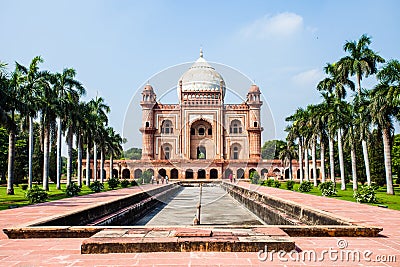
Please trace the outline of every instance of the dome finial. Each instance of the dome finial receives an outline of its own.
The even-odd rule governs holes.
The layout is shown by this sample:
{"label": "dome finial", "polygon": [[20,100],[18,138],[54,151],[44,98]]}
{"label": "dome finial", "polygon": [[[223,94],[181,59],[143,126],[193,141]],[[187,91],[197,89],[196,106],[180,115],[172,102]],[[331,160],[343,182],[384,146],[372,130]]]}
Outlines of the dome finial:
{"label": "dome finial", "polygon": [[203,51],[201,46],[200,49],[200,57],[203,58]]}

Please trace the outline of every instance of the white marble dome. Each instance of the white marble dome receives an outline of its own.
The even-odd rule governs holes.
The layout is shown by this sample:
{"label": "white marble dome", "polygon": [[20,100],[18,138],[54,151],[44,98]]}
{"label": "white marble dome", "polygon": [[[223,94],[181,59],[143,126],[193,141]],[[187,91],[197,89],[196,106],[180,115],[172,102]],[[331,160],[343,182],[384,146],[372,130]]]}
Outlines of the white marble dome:
{"label": "white marble dome", "polygon": [[192,66],[183,74],[179,80],[178,85],[178,93],[180,96],[181,92],[201,92],[220,91],[222,85],[222,91],[223,97],[225,94],[225,83],[222,77],[203,57],[202,51],[200,51],[200,56]]}

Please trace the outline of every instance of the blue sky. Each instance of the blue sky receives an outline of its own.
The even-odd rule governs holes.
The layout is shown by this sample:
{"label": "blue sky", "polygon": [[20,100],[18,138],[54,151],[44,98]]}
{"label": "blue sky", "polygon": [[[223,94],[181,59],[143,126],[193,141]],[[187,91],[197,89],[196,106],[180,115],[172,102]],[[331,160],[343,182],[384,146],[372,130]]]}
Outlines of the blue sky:
{"label": "blue sky", "polygon": [[[200,45],[207,60],[232,66],[247,75],[259,85],[266,100],[270,105],[275,121],[277,138],[284,138],[285,117],[293,113],[296,108],[320,101],[319,93],[314,89],[317,82],[323,78],[323,68],[327,62],[334,62],[344,55],[342,48],[345,40],[357,40],[364,32],[373,37],[371,47],[387,59],[395,58],[400,59],[400,37],[398,33],[400,1],[356,1],[200,1],[114,1],[96,0],[42,1],[0,0],[0,23],[1,27],[0,60],[8,63],[12,69],[15,61],[27,65],[34,56],[41,55],[45,61],[42,68],[55,72],[71,66],[77,70],[77,77],[87,89],[87,100],[99,94],[103,96],[111,107],[110,125],[121,131],[126,110],[131,98],[139,87],[150,77],[164,68],[197,59]],[[371,87],[375,81],[370,79],[363,82],[364,87]]]}

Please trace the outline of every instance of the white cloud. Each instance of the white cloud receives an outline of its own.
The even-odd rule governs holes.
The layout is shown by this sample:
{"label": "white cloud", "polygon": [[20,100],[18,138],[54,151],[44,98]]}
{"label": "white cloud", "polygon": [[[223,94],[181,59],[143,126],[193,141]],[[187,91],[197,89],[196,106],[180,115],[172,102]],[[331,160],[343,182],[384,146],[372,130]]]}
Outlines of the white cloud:
{"label": "white cloud", "polygon": [[274,16],[267,15],[261,18],[256,20],[242,29],[240,32],[245,38],[254,37],[258,39],[288,38],[300,32],[304,29],[303,20],[301,16],[294,13],[284,12],[285,13],[280,13]]}
{"label": "white cloud", "polygon": [[324,78],[324,74],[322,70],[318,69],[313,69],[299,73],[292,77],[292,81],[297,85],[302,87],[306,87],[315,88],[319,81],[320,81]]}

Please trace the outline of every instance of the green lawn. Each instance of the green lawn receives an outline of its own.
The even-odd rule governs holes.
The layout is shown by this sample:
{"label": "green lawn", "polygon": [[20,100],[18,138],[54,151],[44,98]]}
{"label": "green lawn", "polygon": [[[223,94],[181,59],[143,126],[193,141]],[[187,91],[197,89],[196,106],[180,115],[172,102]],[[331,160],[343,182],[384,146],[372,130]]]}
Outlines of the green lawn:
{"label": "green lawn", "polygon": [[[1,185],[0,188],[0,210],[10,209],[10,205],[12,207],[29,205],[28,201],[25,197],[26,190],[22,190],[20,186],[14,186],[14,195],[6,195],[6,186]],[[52,201],[64,198],[66,198],[65,190],[66,186],[65,184],[61,184],[61,190],[56,189],[56,184],[49,184],[49,189],[48,193],[49,197],[47,201]],[[85,195],[93,193],[88,186],[83,185],[79,194],[80,195]],[[104,183],[104,191],[110,190],[107,183]]]}
{"label": "green lawn", "polygon": [[[389,209],[400,210],[400,188],[395,186],[395,195],[386,195],[386,187],[381,187],[376,191],[376,195],[378,202],[374,204],[364,203],[362,204],[375,205],[373,206],[383,205],[387,205]],[[346,190],[341,190],[339,183],[336,184],[337,190],[337,195],[331,197],[334,198],[349,201],[356,202],[353,196],[352,184],[346,184]],[[320,190],[315,186],[311,191],[304,194],[310,194],[314,195],[321,196]],[[294,186],[294,190],[298,191],[299,184],[297,182]],[[286,183],[282,183],[281,188],[286,190]]]}

